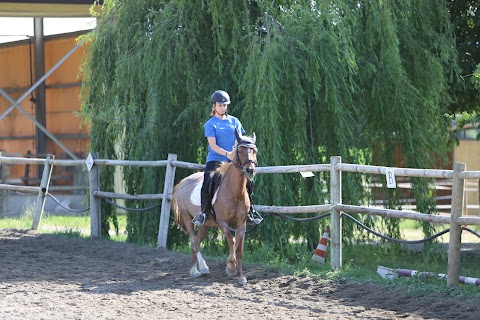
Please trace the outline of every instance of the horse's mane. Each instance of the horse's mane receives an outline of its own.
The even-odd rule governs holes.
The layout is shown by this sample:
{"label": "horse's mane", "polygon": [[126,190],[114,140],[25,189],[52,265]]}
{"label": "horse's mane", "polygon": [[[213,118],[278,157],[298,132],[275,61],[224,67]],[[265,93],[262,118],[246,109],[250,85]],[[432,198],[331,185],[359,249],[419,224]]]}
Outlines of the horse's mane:
{"label": "horse's mane", "polygon": [[220,173],[218,174],[224,175],[228,170],[233,163],[231,162],[224,162],[217,168],[216,169],[213,173]]}

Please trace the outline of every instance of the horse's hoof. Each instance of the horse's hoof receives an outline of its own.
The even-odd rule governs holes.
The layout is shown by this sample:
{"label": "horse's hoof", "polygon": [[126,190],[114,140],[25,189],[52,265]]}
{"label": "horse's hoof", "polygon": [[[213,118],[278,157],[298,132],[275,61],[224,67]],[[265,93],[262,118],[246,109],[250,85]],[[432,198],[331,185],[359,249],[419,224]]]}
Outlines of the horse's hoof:
{"label": "horse's hoof", "polygon": [[210,273],[209,268],[207,265],[200,252],[197,253],[197,258],[198,268],[201,274],[208,274]]}
{"label": "horse's hoof", "polygon": [[190,276],[193,278],[197,278],[202,276],[202,274],[198,271],[196,267],[192,267],[192,269],[190,271]]}
{"label": "horse's hoof", "polygon": [[238,277],[237,280],[237,284],[239,285],[243,285],[247,284],[247,280],[246,277],[242,276],[243,277]]}
{"label": "horse's hoof", "polygon": [[229,268],[229,267],[227,264],[226,271],[227,275],[232,276],[234,276],[236,273],[236,268]]}
{"label": "horse's hoof", "polygon": [[199,270],[200,268],[199,272],[203,275],[204,274],[210,274],[210,272],[208,266],[203,267],[205,268],[200,267]]}

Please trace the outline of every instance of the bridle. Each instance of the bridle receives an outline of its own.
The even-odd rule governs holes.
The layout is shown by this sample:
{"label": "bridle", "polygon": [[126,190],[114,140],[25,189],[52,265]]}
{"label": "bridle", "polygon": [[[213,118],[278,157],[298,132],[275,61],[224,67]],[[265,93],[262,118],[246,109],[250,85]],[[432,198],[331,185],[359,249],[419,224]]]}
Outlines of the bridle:
{"label": "bridle", "polygon": [[[250,180],[249,175],[250,175],[247,171],[251,164],[254,164],[255,168],[258,165],[257,161],[253,160],[251,156],[253,152],[256,152],[257,148],[255,144],[247,141],[245,142],[241,142],[237,145],[236,152],[235,162],[233,162],[234,166],[238,169]],[[243,164],[240,159],[239,147],[243,147],[247,149],[248,153],[248,158]],[[253,174],[255,173],[255,169],[254,170]]]}

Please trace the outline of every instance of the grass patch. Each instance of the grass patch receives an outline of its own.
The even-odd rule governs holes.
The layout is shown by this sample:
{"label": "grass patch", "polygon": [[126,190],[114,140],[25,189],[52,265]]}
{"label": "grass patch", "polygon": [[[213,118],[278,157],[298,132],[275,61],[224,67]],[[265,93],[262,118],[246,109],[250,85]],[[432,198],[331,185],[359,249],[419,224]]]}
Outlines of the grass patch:
{"label": "grass patch", "polygon": [[[74,238],[88,238],[90,235],[90,216],[56,216],[47,214],[42,217],[39,228],[39,233],[57,234],[65,237]],[[27,209],[22,216],[17,218],[0,218],[0,229],[31,229],[33,220],[32,216]],[[118,215],[119,233],[115,234],[113,224],[110,228],[110,236],[111,240],[123,242],[126,241],[126,215]]]}
{"label": "grass patch", "polygon": [[65,238],[74,239],[88,238],[89,236],[84,234],[79,231],[75,231],[75,230],[70,229],[63,231],[55,232],[55,234]]}

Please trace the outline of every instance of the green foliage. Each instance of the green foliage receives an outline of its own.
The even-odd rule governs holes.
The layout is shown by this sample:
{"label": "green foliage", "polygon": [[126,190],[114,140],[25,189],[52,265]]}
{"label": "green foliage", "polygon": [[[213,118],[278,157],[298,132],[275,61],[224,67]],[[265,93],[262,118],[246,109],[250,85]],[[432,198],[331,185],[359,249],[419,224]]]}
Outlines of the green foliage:
{"label": "green foliage", "polygon": [[[451,0],[447,2],[456,38],[456,46],[458,51],[461,76],[459,79],[452,79],[452,91],[455,99],[449,108],[450,117],[456,122],[456,129],[461,130],[465,125],[470,123],[474,124],[480,122],[480,47],[477,42],[480,36],[480,1],[476,0],[471,0],[455,1]],[[480,140],[480,134],[477,134],[477,140]]]}
{"label": "green foliage", "polygon": [[[340,155],[343,162],[392,166],[431,167],[446,156],[438,146],[446,141],[448,121],[443,117],[450,99],[447,93],[448,80],[458,74],[454,39],[446,4],[438,1],[312,1],[183,1],[131,0],[127,1],[106,1],[104,12],[93,35],[86,67],[83,95],[83,114],[91,129],[91,149],[102,158],[148,160],[166,159],[169,153],[176,153],[181,161],[204,163],[206,142],[203,133],[203,123],[208,119],[210,107],[208,99],[212,91],[220,88],[229,92],[233,102],[228,111],[241,120],[248,133],[257,132],[260,165],[328,163],[331,156]],[[256,179],[255,201],[267,205],[303,205],[329,203],[329,173],[320,173],[308,180],[291,174],[259,175]],[[297,259],[292,242],[305,244],[310,250],[314,248],[327,222],[299,223],[268,217],[248,238],[249,243],[266,245],[282,258]],[[132,168],[123,171],[128,193],[162,193],[164,175],[163,170]],[[157,209],[146,213],[128,215],[128,237],[131,242],[154,244],[157,238],[159,213]],[[372,192],[366,187],[372,178],[346,173],[343,177],[343,202],[350,204],[368,203]],[[356,217],[371,225],[378,224],[393,236],[399,235],[398,222]],[[112,191],[113,167],[102,167],[101,190]],[[350,221],[345,221],[343,231],[348,241],[363,237]],[[169,231],[169,246],[173,247],[188,239],[173,226]],[[116,209],[102,204],[103,225],[116,222]],[[429,197],[425,201],[426,209],[430,207],[428,184],[417,184],[417,197]],[[219,231],[210,234],[207,243],[213,250],[220,249]],[[391,193],[389,207],[399,207],[396,194]],[[176,169],[177,181],[192,172]],[[127,206],[148,207],[151,203],[127,202]],[[403,163],[398,163],[397,152],[401,152]]]}
{"label": "green foliage", "polygon": [[455,97],[454,102],[450,107],[450,114],[465,112],[471,113],[474,112],[480,113],[480,94],[478,89],[475,85],[475,73],[478,72],[478,67],[480,63],[480,47],[477,42],[480,37],[480,0],[448,0],[447,3],[452,23],[455,33],[455,41],[458,52],[458,58],[461,76],[456,79],[452,79],[452,89]]}
{"label": "green foliage", "polygon": [[[473,127],[478,126],[478,123],[480,123],[480,111],[479,113],[475,112],[469,113],[465,111],[454,115],[449,115],[450,120],[451,118],[452,123],[455,123],[455,127],[452,131],[453,134],[458,134],[456,133],[460,132],[465,129],[465,127],[469,126],[469,125]],[[480,132],[476,137],[477,140],[480,140]],[[479,105],[480,103],[480,94],[479,96]],[[479,80],[480,78],[480,72],[479,74]],[[479,86],[479,92],[480,90],[480,84]],[[458,143],[458,141],[456,138],[456,142]]]}

